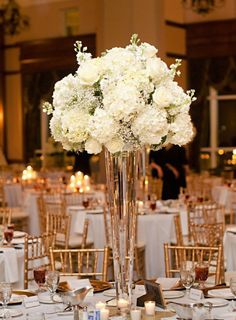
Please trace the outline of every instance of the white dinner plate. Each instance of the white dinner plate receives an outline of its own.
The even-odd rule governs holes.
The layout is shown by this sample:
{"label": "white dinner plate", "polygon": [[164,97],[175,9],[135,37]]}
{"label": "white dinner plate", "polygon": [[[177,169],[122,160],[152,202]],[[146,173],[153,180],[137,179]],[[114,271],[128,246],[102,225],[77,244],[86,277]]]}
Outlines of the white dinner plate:
{"label": "white dinner plate", "polygon": [[206,303],[212,303],[212,307],[221,307],[226,306],[230,303],[227,300],[219,298],[209,298],[207,299],[201,300],[201,302]]}
{"label": "white dinner plate", "polygon": [[163,295],[165,299],[173,299],[182,297],[186,294],[185,293],[184,291],[163,291]]}
{"label": "white dinner plate", "polygon": [[23,300],[26,295],[24,296],[22,295],[12,294],[10,302],[9,301],[8,305],[12,305],[22,303]]}
{"label": "white dinner plate", "polygon": [[[21,316],[23,313],[21,310],[17,309],[7,309],[9,308],[5,309],[5,311],[9,312],[12,318],[13,317]],[[3,318],[3,311],[1,308],[0,313],[0,318]]]}
{"label": "white dinner plate", "polygon": [[110,297],[116,297],[116,290],[114,289],[110,289],[103,292],[104,297],[105,296]]}
{"label": "white dinner plate", "polygon": [[208,296],[210,297],[226,299],[233,299],[234,297],[234,296],[231,291],[230,288],[225,288],[223,289],[213,289],[208,291]]}
{"label": "white dinner plate", "polygon": [[53,302],[49,294],[47,292],[46,294],[42,294],[40,295],[39,293],[39,302],[45,304],[51,304],[58,303],[62,303],[62,300],[60,296],[56,295],[53,298]]}
{"label": "white dinner plate", "polygon": [[20,244],[24,244],[24,237],[20,238],[14,238],[11,242],[11,244],[15,245]]}
{"label": "white dinner plate", "polygon": [[26,234],[26,232],[20,231],[14,231],[13,238],[21,238],[25,236]]}

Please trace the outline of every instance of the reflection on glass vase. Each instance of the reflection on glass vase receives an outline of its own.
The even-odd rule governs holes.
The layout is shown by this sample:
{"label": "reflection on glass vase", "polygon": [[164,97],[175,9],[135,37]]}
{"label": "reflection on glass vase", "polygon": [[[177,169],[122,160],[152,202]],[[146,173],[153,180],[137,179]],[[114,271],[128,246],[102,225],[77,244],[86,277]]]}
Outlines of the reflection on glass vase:
{"label": "reflection on glass vase", "polygon": [[126,298],[131,302],[133,271],[134,253],[134,249],[136,229],[136,190],[138,169],[137,160],[137,152],[133,151],[113,154],[106,150],[105,152],[106,160],[106,174],[108,194],[108,202],[111,220],[113,257],[115,281],[116,285],[116,292],[117,298]]}

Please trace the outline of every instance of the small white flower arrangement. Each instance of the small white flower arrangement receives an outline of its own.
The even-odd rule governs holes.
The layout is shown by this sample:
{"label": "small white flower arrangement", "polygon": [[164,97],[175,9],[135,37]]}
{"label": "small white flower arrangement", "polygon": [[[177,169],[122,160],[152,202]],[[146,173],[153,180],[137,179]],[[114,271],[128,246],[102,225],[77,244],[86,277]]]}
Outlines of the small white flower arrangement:
{"label": "small white flower arrangement", "polygon": [[81,42],[76,42],[77,59],[79,66],[75,75],[70,74],[55,84],[52,104],[45,102],[44,111],[52,115],[50,123],[51,133],[55,140],[62,143],[64,149],[79,151],[85,150],[89,153],[99,153],[104,145],[112,153],[136,150],[148,145],[151,149],[157,150],[169,143],[183,145],[190,141],[193,134],[193,128],[189,112],[191,102],[195,100],[193,90],[185,92],[174,80],[175,75],[181,74],[177,69],[180,64],[180,59],[169,68],[157,55],[158,50],[153,46],[147,43],[140,43],[136,34],[131,37],[131,44],[124,48],[113,48],[105,52],[101,57],[92,58],[91,54],[86,52],[88,48],[83,48]]}

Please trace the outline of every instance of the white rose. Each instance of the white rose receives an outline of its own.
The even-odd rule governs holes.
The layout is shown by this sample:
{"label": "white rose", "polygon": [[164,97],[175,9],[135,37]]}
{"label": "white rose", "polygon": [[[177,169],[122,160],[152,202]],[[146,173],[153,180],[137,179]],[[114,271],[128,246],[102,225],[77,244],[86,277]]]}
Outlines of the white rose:
{"label": "white rose", "polygon": [[100,76],[100,70],[98,66],[95,64],[91,62],[94,60],[90,60],[82,64],[78,70],[78,74],[80,82],[83,85],[92,85],[98,81]]}
{"label": "white rose", "polygon": [[114,153],[121,152],[122,151],[124,147],[124,143],[119,137],[115,137],[115,138],[106,143],[105,146],[108,150],[110,153]]}
{"label": "white rose", "polygon": [[146,63],[146,69],[148,74],[154,81],[159,82],[165,77],[167,77],[169,74],[169,70],[166,64],[160,58],[154,57],[155,58],[148,59]]}
{"label": "white rose", "polygon": [[158,50],[158,49],[151,45],[145,42],[146,43],[142,43],[143,55],[146,58],[151,58],[157,54]]}
{"label": "white rose", "polygon": [[156,89],[153,95],[153,101],[159,106],[157,107],[163,108],[168,107],[172,102],[173,104],[173,97],[171,93],[166,87],[162,86]]}
{"label": "white rose", "polygon": [[95,139],[91,138],[90,138],[86,141],[85,146],[85,150],[90,154],[97,154],[101,152],[102,151],[102,147],[100,143]]}

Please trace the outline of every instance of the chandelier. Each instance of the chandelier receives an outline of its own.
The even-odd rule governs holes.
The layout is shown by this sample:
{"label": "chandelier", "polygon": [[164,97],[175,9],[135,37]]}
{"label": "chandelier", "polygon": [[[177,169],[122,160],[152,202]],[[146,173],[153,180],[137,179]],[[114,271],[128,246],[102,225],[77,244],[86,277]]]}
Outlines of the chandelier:
{"label": "chandelier", "polygon": [[190,9],[199,14],[207,14],[211,12],[216,8],[222,7],[224,4],[225,0],[182,0],[183,6],[188,9]]}
{"label": "chandelier", "polygon": [[10,35],[14,35],[18,34],[29,26],[29,18],[26,16],[21,14],[21,12],[20,7],[16,1],[17,0],[8,0],[2,1],[2,5],[0,0],[0,26],[3,30],[5,34]]}

